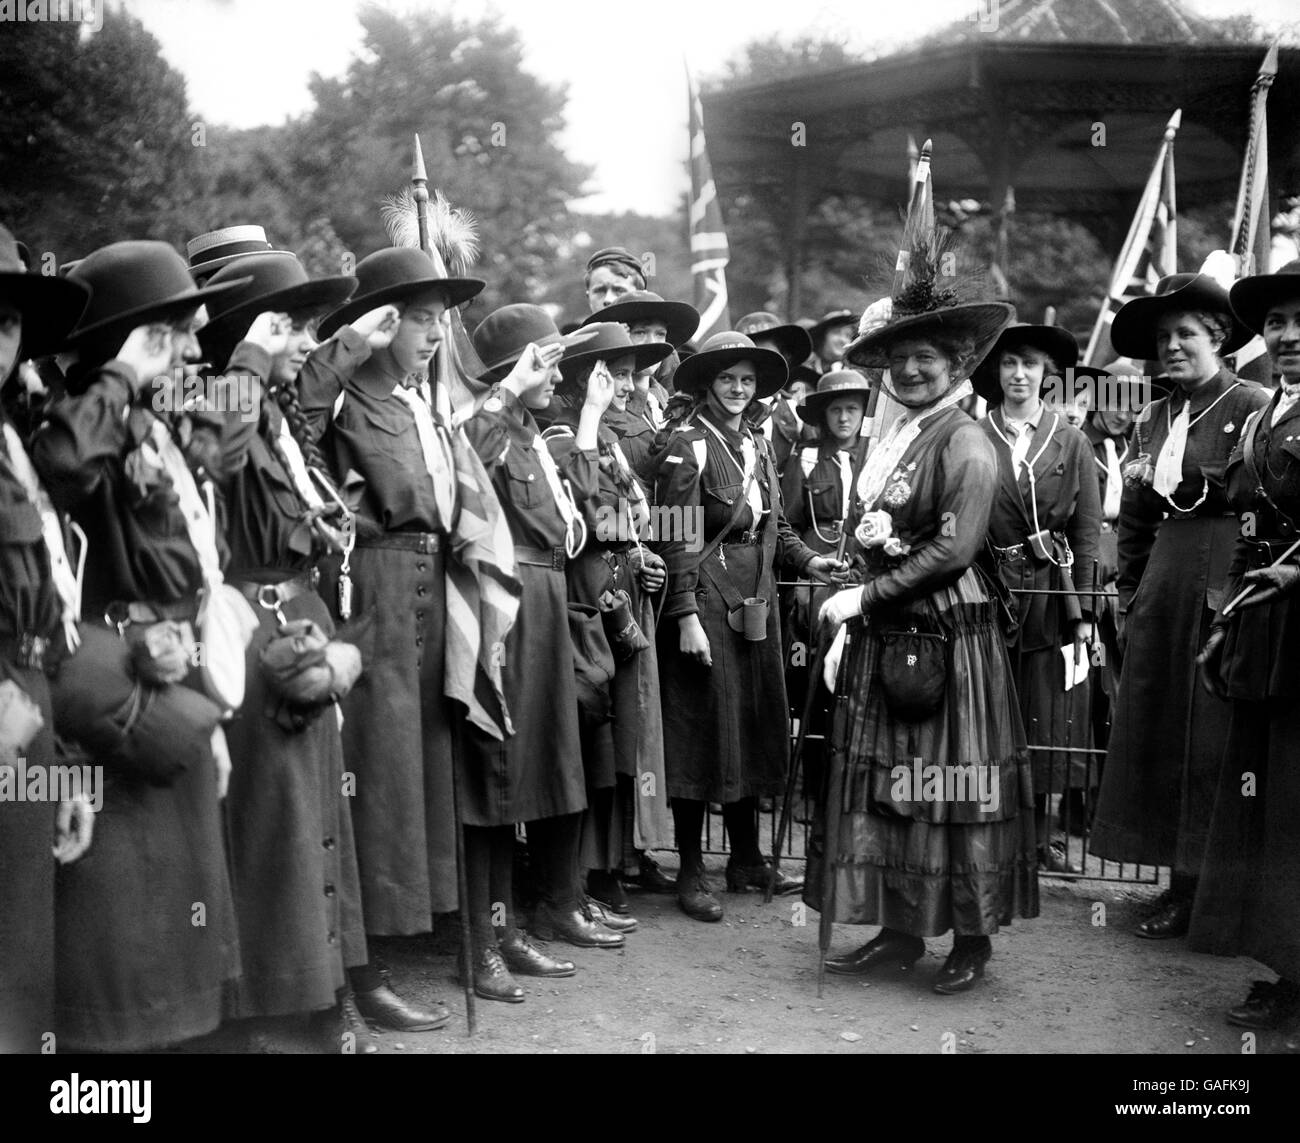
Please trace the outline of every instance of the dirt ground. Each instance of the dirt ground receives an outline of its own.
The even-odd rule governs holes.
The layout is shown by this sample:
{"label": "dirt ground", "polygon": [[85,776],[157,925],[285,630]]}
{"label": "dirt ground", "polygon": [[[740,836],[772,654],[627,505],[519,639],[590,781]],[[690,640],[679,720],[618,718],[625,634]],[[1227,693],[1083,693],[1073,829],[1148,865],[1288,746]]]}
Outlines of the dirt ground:
{"label": "dirt ground", "polygon": [[[1143,941],[1132,933],[1156,887],[1043,880],[1041,917],[1005,928],[996,938],[984,983],[965,995],[943,998],[929,987],[950,947],[950,938],[929,941],[927,954],[907,976],[873,980],[827,976],[823,998],[816,997],[817,913],[798,914],[797,898],[778,898],[765,907],[759,894],[720,894],[726,914],[719,924],[697,923],[680,912],[673,896],[630,894],[640,926],[621,951],[585,950],[556,944],[553,951],[578,963],[578,975],[557,982],[517,977],[528,996],[522,1005],[478,1000],[478,1031],[466,1037],[463,994],[455,982],[455,921],[431,937],[386,941],[377,952],[392,970],[392,984],[407,998],[447,1003],[455,1019],[441,1031],[416,1034],[371,1034],[382,1053],[941,1053],[1122,1053],[1199,1055],[1242,1052],[1242,1032],[1225,1024],[1222,1012],[1243,999],[1253,978],[1272,979],[1272,974],[1253,962],[1190,953],[1184,941]],[[836,925],[833,952],[858,946],[876,930]],[[1261,1033],[1255,1048],[1261,1054],[1282,1050],[1278,1033]],[[722,887],[721,857],[708,859],[716,893]],[[666,870],[676,865],[673,855],[663,855]]]}

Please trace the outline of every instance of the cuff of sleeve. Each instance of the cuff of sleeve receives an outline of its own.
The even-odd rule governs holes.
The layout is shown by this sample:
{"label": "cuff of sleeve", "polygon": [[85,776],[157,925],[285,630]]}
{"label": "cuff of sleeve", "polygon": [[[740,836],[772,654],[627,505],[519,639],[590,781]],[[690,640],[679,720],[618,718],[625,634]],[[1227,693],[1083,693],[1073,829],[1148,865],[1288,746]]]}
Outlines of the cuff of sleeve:
{"label": "cuff of sleeve", "polygon": [[334,335],[335,340],[344,348],[353,354],[369,349],[368,341],[359,333],[349,325],[344,325],[339,328]]}
{"label": "cuff of sleeve", "polygon": [[238,343],[233,352],[226,370],[227,373],[245,372],[257,374],[263,381],[270,376],[272,362],[271,355],[262,347],[246,340]]}
{"label": "cuff of sleeve", "polygon": [[860,600],[859,604],[861,613],[865,614],[876,602],[875,584],[872,582],[863,585],[861,589]]}
{"label": "cuff of sleeve", "polygon": [[686,615],[698,614],[698,605],[694,591],[680,591],[670,595],[665,603],[664,614],[666,618],[679,618]]}

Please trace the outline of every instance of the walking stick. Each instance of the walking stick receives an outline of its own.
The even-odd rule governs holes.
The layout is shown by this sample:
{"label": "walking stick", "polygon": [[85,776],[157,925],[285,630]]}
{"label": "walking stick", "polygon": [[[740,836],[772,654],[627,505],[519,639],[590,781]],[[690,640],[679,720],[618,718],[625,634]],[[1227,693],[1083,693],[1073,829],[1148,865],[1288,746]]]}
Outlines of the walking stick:
{"label": "walking stick", "polygon": [[768,880],[764,893],[764,904],[770,904],[773,896],[786,834],[790,826],[793,796],[801,766],[808,728],[819,687],[819,676],[829,642],[822,633],[819,638],[810,670],[807,689],[796,744],[792,755],[772,857]]}
{"label": "walking stick", "polygon": [[[833,933],[835,902],[834,863],[838,848],[838,839],[843,806],[844,746],[836,743],[834,733],[826,772],[824,834],[823,845],[822,901],[819,922],[819,954],[817,976],[817,994],[820,999],[823,994],[826,961]],[[846,626],[835,695],[837,720],[844,717],[842,702],[845,697],[845,681],[848,677],[852,637],[851,630]]]}

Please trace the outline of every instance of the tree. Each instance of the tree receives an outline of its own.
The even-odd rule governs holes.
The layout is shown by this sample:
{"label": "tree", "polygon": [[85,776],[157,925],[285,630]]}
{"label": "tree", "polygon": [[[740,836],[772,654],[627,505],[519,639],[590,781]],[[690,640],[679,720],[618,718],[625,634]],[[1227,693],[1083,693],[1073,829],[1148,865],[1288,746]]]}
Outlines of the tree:
{"label": "tree", "polygon": [[184,237],[181,208],[188,195],[194,156],[184,80],[162,57],[158,42],[136,18],[118,9],[97,33],[83,34],[74,23],[9,23],[0,39],[0,162],[6,173],[0,192],[0,213],[35,251],[52,253],[60,264],[106,243],[126,237],[153,237],[177,242]]}
{"label": "tree", "polygon": [[294,126],[287,143],[296,209],[309,218],[327,218],[339,237],[359,257],[389,243],[380,220],[379,202],[410,179],[413,135],[420,132],[432,188],[440,188],[454,205],[470,210],[480,223],[481,253],[474,271],[491,284],[473,306],[482,314],[502,303],[535,296],[574,229],[565,203],[580,194],[588,171],[568,160],[554,141],[563,127],[564,88],[547,86],[524,70],[521,36],[492,16],[465,22],[439,12],[399,16],[374,6],[359,13],[364,33],[362,49],[342,79],[312,77],[315,110]]}

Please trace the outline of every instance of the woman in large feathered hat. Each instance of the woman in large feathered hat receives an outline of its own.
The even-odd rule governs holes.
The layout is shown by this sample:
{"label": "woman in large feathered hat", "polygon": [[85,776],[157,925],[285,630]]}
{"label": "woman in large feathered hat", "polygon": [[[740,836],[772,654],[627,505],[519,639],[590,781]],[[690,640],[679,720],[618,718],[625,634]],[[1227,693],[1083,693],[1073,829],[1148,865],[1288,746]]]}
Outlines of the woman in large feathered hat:
{"label": "woman in large feathered hat", "polygon": [[850,976],[909,966],[926,953],[925,938],[954,933],[952,949],[933,987],[943,995],[970,989],[982,975],[1000,925],[1038,912],[1037,885],[1027,755],[995,602],[973,565],[984,542],[997,482],[997,459],[983,432],[958,405],[971,394],[970,375],[1015,313],[1007,304],[970,300],[952,248],[938,233],[914,250],[888,318],[860,335],[846,350],[846,361],[858,367],[888,369],[884,388],[905,408],[869,455],[855,489],[854,520],[866,583],[840,592],[821,608],[826,637],[838,631],[828,673],[849,643],[839,667],[834,745],[842,749],[846,774],[830,783],[830,802],[820,808],[828,846],[823,869],[811,868],[806,901],[844,923],[881,925],[881,933],[863,947],[827,961],[828,970]]}

